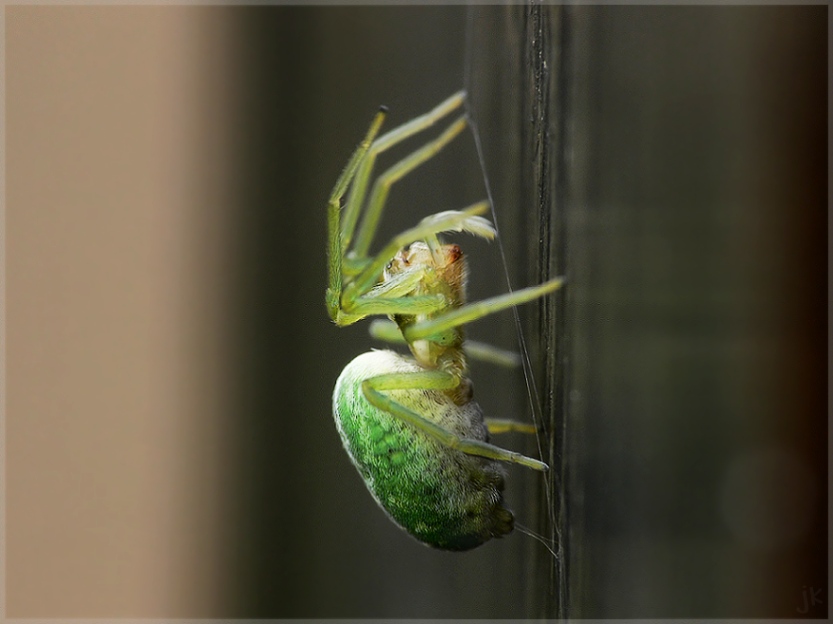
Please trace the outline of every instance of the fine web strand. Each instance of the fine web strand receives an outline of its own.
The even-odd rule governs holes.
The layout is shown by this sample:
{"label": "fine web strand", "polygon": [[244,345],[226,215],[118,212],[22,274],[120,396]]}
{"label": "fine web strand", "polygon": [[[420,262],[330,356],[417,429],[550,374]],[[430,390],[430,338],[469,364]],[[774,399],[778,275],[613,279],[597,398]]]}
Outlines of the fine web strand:
{"label": "fine web strand", "polygon": [[[538,392],[517,307],[512,309],[517,338],[521,354],[522,365],[529,403],[532,411],[533,421],[539,431],[536,432],[536,441],[539,457],[544,457],[544,440],[549,440],[549,434],[543,416],[542,409],[538,400]],[[498,219],[477,125],[471,113],[467,100],[465,107],[469,126],[473,136],[480,167],[495,229],[505,281],[509,292],[513,292],[505,251],[500,234]],[[544,474],[545,484],[545,499],[547,507],[547,517],[556,536],[557,547],[560,551],[560,531],[555,520],[551,496],[551,483],[549,474]],[[558,559],[552,548],[546,548]],[[520,532],[530,534],[529,530]],[[466,68],[468,73],[468,64]]]}
{"label": "fine web strand", "polygon": [[[469,7],[465,30],[465,41],[463,69],[463,82],[467,95],[464,106],[466,114],[475,143],[484,184],[489,202],[508,291],[512,290],[505,252],[500,234],[495,205],[479,134],[470,103],[473,93],[474,59],[478,49],[475,45],[474,7]],[[566,605],[565,550],[564,538],[553,507],[553,496],[563,497],[563,492],[553,493],[551,479],[555,478],[554,473],[558,468],[551,465],[552,471],[543,475],[545,490],[546,515],[550,525],[546,530],[553,539],[549,541],[532,534],[529,530],[516,524],[521,533],[529,535],[543,544],[551,555],[554,565],[550,567],[550,587],[558,596],[558,602],[562,605]],[[513,313],[529,402],[533,413],[533,422],[541,427],[540,431],[545,437],[549,449],[549,434],[543,426],[543,410],[538,400],[537,385],[534,378],[527,348],[517,310],[513,308]],[[536,432],[536,439],[540,455],[543,460],[541,434]],[[563,515],[563,500],[558,513]]]}
{"label": "fine web strand", "polygon": [[552,548],[550,539],[549,541],[541,535],[522,525],[516,521],[514,524],[514,528],[520,532],[531,537],[537,541],[557,560],[560,558],[558,553]]}
{"label": "fine web strand", "polygon": [[[549,440],[549,434],[543,416],[542,409],[538,400],[538,393],[526,342],[517,308],[511,308],[521,355],[522,366],[528,398],[533,418],[533,422],[538,430],[536,434],[536,443],[539,456],[543,458],[545,446],[543,440]],[[506,257],[505,249],[502,243],[495,205],[487,172],[477,125],[471,114],[467,103],[466,110],[469,124],[474,140],[486,192],[489,203],[505,281],[509,292],[513,292]],[[551,500],[549,474],[543,474],[546,482],[546,500],[549,518],[555,527]]]}

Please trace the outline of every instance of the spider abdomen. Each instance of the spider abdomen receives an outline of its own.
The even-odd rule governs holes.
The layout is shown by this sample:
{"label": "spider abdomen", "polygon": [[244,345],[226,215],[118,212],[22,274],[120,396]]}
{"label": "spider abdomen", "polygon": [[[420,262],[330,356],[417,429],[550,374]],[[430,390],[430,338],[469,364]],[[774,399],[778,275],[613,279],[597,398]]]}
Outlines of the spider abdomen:
{"label": "spider abdomen", "polygon": [[[390,413],[379,409],[368,401],[362,389],[362,381],[382,374],[418,372],[424,370],[414,360],[391,351],[372,351],[356,357],[342,372],[336,384],[333,399],[334,418],[344,446],[372,495],[394,521],[417,539],[433,547],[449,550],[469,550],[494,537],[500,537],[513,531],[513,515],[503,504],[504,473],[498,462],[453,450]],[[463,437],[486,441],[489,435],[479,406],[474,400],[458,406],[446,393],[435,390],[388,390],[384,393],[403,406]]]}

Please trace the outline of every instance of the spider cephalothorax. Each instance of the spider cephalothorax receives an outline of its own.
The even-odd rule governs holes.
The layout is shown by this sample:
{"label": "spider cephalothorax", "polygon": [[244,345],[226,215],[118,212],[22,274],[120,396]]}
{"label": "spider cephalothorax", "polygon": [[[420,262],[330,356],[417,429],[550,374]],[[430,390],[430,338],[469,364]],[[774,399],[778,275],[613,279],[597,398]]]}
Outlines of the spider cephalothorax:
{"label": "spider cephalothorax", "polygon": [[[420,277],[411,294],[417,296],[441,295],[447,303],[447,309],[459,308],[465,301],[465,284],[467,273],[467,264],[458,244],[441,245],[432,240],[433,246],[418,241],[401,249],[388,265],[383,275],[383,283],[407,272],[418,272]],[[461,404],[472,397],[471,386],[466,377],[467,367],[463,349],[464,337],[464,326],[455,326],[428,339],[413,340],[408,345],[417,362],[424,367],[442,370],[461,378],[461,384],[448,392],[455,402]],[[416,323],[436,317],[437,311],[418,314],[392,314],[391,318],[403,332]]]}

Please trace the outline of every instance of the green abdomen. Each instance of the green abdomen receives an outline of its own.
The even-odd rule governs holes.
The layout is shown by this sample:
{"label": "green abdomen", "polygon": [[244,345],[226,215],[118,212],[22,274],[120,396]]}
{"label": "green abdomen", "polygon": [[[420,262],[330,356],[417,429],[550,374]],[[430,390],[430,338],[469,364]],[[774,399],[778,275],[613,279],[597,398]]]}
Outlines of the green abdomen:
{"label": "green abdomen", "polygon": [[[375,407],[366,400],[361,388],[362,380],[384,373],[418,371],[422,370],[414,361],[391,351],[373,351],[356,357],[344,370],[337,381],[333,399],[336,424],[346,449],[374,498],[399,525],[419,540],[433,547],[451,550],[466,550],[477,546],[493,537],[500,537],[512,531],[513,515],[503,506],[502,491],[504,486],[503,473],[497,462],[452,450],[390,414]],[[481,440],[488,438],[480,407],[473,400],[461,407],[456,405],[442,392],[424,390],[385,391],[395,401],[461,436]]]}

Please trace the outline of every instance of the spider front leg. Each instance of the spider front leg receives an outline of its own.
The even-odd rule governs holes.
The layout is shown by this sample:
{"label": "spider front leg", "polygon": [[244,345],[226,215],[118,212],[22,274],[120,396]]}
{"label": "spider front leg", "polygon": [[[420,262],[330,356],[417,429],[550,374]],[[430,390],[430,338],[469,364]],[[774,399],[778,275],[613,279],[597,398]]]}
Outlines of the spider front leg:
{"label": "spider front leg", "polygon": [[[460,117],[438,136],[382,173],[376,181],[353,250],[348,252],[356,223],[359,217],[375,159],[378,154],[434,123],[461,105],[464,100],[464,92],[459,92],[425,115],[393,130],[377,140],[374,140],[379,128],[382,112],[374,121],[368,134],[339,180],[331,196],[328,213],[330,285],[326,297],[328,311],[332,319],[339,325],[350,324],[372,312],[358,315],[343,309],[359,303],[355,298],[362,296],[373,284],[366,285],[361,289],[353,288],[348,298],[344,299],[345,280],[363,270],[371,261],[367,257],[387,196],[393,184],[436,154],[462,132],[466,124],[465,117]],[[341,200],[349,186],[350,194],[345,212],[342,219]]]}
{"label": "spider front leg", "polygon": [[341,201],[355,175],[356,171],[372,144],[381,127],[385,117],[386,110],[383,106],[374,118],[366,136],[355,151],[336,183],[328,201],[328,244],[329,286],[326,293],[326,305],[331,317],[335,320],[341,297],[343,282],[342,266],[343,252],[341,229]]}
{"label": "spider front leg", "polygon": [[441,103],[432,110],[388,132],[373,143],[363,159],[356,174],[355,182],[352,186],[345,210],[342,226],[342,235],[344,247],[349,247],[366,195],[368,185],[376,158],[379,154],[419,132],[426,129],[463,104],[465,97],[465,92],[461,91],[456,93]]}
{"label": "spider front leg", "polygon": [[386,199],[393,184],[435,155],[448,144],[465,129],[466,123],[465,117],[461,117],[456,120],[441,134],[437,138],[398,162],[380,175],[374,184],[365,214],[357,236],[353,252],[357,258],[367,257],[368,252],[376,231]]}

